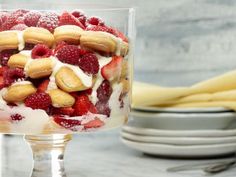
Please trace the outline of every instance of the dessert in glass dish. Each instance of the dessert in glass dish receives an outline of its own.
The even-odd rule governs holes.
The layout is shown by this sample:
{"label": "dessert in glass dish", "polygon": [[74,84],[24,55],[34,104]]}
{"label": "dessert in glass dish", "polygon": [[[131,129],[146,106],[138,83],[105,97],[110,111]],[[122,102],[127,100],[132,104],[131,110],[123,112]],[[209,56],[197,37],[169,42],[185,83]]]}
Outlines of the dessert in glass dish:
{"label": "dessert in glass dish", "polygon": [[[132,61],[132,39],[134,35],[134,10],[127,8],[87,8],[80,10],[72,10],[71,6],[80,8],[78,4],[69,6],[65,5],[54,9],[26,7],[13,10],[3,6],[0,12],[0,60],[1,64],[0,71],[0,133],[7,133],[24,134],[26,139],[31,145],[34,156],[34,168],[32,176],[57,175],[65,176],[61,162],[53,162],[61,165],[52,165],[51,158],[61,159],[66,143],[72,137],[67,134],[82,132],[91,132],[120,126],[127,121],[129,106],[131,75],[130,59]],[[58,169],[50,170],[57,167]]]}

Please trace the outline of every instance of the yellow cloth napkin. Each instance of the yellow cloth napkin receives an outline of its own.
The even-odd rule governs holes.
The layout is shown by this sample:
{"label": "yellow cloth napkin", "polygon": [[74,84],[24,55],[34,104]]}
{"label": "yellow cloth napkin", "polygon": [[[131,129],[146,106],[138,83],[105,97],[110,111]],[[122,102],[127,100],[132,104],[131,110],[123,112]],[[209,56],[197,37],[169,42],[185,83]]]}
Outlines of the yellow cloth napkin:
{"label": "yellow cloth napkin", "polygon": [[182,107],[214,107],[221,106],[229,108],[236,110],[236,71],[232,71],[216,77],[196,84],[190,87],[163,87],[151,84],[144,83],[138,82],[134,82],[133,86],[132,95],[132,106],[151,106]]}

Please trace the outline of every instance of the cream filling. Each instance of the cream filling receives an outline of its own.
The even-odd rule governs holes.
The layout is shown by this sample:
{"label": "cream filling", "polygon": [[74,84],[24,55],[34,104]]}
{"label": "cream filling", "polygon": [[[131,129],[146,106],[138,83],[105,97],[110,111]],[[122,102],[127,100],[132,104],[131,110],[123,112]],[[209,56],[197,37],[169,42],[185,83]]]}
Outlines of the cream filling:
{"label": "cream filling", "polygon": [[23,31],[15,31],[17,32],[18,42],[19,42],[18,46],[18,50],[20,50],[20,51],[24,49],[25,45],[25,42],[23,36]]}

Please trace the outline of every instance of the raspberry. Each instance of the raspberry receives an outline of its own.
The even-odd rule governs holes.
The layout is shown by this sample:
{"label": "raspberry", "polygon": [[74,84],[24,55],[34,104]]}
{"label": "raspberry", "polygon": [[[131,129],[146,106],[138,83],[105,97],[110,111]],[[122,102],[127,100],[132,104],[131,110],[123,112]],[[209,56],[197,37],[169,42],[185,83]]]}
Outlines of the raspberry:
{"label": "raspberry", "polygon": [[24,79],[25,77],[23,69],[17,68],[8,68],[10,69],[6,69],[3,73],[4,82],[4,86],[9,86],[14,82],[19,79]]}
{"label": "raspberry", "polygon": [[75,25],[81,27],[83,29],[85,29],[84,25],[75,17],[71,14],[67,12],[65,12],[60,16],[59,25],[59,26],[66,25]]}
{"label": "raspberry", "polygon": [[104,80],[98,88],[97,91],[97,97],[99,101],[104,101],[104,102],[108,101],[112,93],[112,88],[109,81],[108,80]]}
{"label": "raspberry", "polygon": [[93,53],[89,53],[84,55],[79,59],[78,64],[79,66],[85,73],[90,74],[97,74],[99,70],[99,65],[98,60],[96,56],[97,55],[91,54]]}
{"label": "raspberry", "polygon": [[17,113],[15,114],[13,114],[10,116],[12,121],[20,121],[25,118],[25,117]]}
{"label": "raspberry", "polygon": [[110,114],[111,110],[110,111],[109,104],[107,102],[99,101],[98,101],[95,106],[97,110],[98,113],[100,114],[107,115],[109,118]]}
{"label": "raspberry", "polygon": [[15,54],[19,51],[17,50],[9,49],[11,50],[4,50],[0,52],[0,64],[3,66],[7,66],[7,63],[11,55]]}
{"label": "raspberry", "polygon": [[18,24],[18,23],[22,21],[22,20],[17,21],[19,17],[23,17],[24,15],[27,11],[23,10],[18,10],[10,14],[5,22],[3,22],[2,29],[5,30],[9,30],[14,26]]}
{"label": "raspberry", "polygon": [[50,97],[49,94],[48,94],[44,92],[39,92],[35,93],[29,96],[25,99],[25,104],[27,107],[31,107],[33,109],[41,109],[45,110],[48,109],[52,102]]}
{"label": "raspberry", "polygon": [[84,27],[88,27],[87,26],[86,22],[87,20],[86,16],[82,16],[77,19],[82,23]]}
{"label": "raspberry", "polygon": [[65,63],[76,65],[78,64],[78,60],[80,59],[80,50],[77,46],[73,45],[67,45],[61,48],[57,51],[56,56],[59,60]]}
{"label": "raspberry", "polygon": [[100,18],[96,17],[90,17],[88,20],[88,22],[89,24],[97,26],[98,25],[103,26],[104,24],[104,23]]}
{"label": "raspberry", "polygon": [[93,113],[97,113],[97,111],[95,107],[89,99],[87,95],[79,95],[77,98],[76,102],[74,106],[75,112],[74,110],[74,115],[77,116],[81,116],[87,114],[89,112]]}
{"label": "raspberry", "polygon": [[27,26],[24,24],[18,24],[14,26],[10,29],[13,30],[17,30],[21,31],[25,30],[28,26]]}
{"label": "raspberry", "polygon": [[89,31],[100,31],[110,33],[112,34],[112,31],[109,27],[105,26],[95,26],[91,25],[87,27],[86,30]]}
{"label": "raspberry", "polygon": [[37,24],[42,14],[39,12],[35,11],[31,11],[27,13],[26,13],[24,17],[24,23],[28,26],[30,27],[33,26],[35,27]]}
{"label": "raspberry", "polygon": [[54,54],[56,54],[58,50],[67,45],[69,45],[64,41],[59,41],[61,42],[57,43],[56,48],[54,50]]}
{"label": "raspberry", "polygon": [[58,27],[58,23],[59,19],[58,15],[55,13],[50,12],[43,14],[39,19],[38,24],[37,22],[37,27],[41,27],[46,29],[50,31],[51,32],[53,32],[56,27]]}
{"label": "raspberry", "polygon": [[44,58],[50,57],[52,53],[51,49],[49,49],[46,45],[42,44],[37,44],[33,49],[31,55],[33,59]]}
{"label": "raspberry", "polygon": [[112,34],[117,37],[122,39],[124,42],[128,42],[128,38],[120,31],[119,30],[114,28],[110,28],[111,32],[111,34]]}
{"label": "raspberry", "polygon": [[59,115],[57,115],[53,117],[54,121],[61,126],[68,129],[72,129],[72,131],[74,127],[77,126],[81,125],[81,121],[77,120],[69,119],[64,118],[66,117]]}

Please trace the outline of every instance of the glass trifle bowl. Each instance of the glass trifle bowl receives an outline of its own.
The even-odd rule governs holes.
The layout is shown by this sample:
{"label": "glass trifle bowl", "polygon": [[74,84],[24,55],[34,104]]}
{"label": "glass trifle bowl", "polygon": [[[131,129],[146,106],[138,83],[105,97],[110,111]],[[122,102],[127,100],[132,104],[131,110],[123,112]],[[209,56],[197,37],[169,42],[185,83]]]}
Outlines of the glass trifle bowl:
{"label": "glass trifle bowl", "polygon": [[63,165],[63,155],[66,144],[71,138],[71,134],[104,130],[120,126],[127,122],[130,102],[130,93],[132,74],[133,44],[135,35],[134,24],[134,8],[117,8],[101,5],[55,4],[48,3],[44,4],[18,4],[16,8],[11,4],[4,4],[0,6],[0,60],[1,64],[0,71],[0,133],[7,134],[23,134],[26,140],[30,145],[33,153],[34,165],[31,176],[66,176]]}

